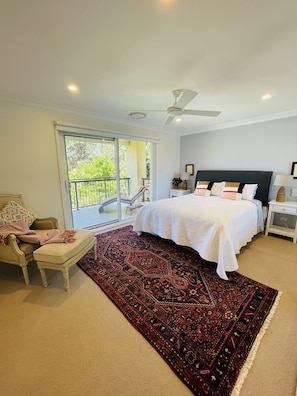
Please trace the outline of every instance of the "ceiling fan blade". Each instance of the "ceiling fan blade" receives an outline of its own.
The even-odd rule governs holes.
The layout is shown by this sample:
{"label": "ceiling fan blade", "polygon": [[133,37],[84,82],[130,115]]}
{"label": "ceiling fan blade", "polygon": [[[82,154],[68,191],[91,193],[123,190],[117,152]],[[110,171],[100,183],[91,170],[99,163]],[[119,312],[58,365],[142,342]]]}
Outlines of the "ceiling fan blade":
{"label": "ceiling fan blade", "polygon": [[221,113],[220,111],[216,111],[200,110],[185,110],[184,109],[183,114],[190,115],[206,116],[211,117],[216,117]]}
{"label": "ceiling fan blade", "polygon": [[171,124],[175,117],[173,116],[169,116],[166,121],[164,125],[166,126],[167,125]]}
{"label": "ceiling fan blade", "polygon": [[176,107],[180,107],[180,108],[184,109],[185,106],[192,100],[196,97],[198,93],[194,91],[188,90],[182,90],[184,91],[180,98],[177,101],[175,105]]}

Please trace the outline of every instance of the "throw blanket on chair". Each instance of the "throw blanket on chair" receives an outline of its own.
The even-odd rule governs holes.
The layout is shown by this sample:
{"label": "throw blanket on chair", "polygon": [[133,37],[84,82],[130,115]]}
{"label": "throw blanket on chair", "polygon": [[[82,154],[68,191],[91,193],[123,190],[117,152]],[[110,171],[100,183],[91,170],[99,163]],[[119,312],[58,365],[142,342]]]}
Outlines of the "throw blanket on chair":
{"label": "throw blanket on chair", "polygon": [[30,229],[28,225],[25,221],[21,220],[22,221],[13,222],[4,226],[0,227],[0,245],[7,246],[7,239],[8,235],[12,234],[16,235],[19,240],[25,242],[36,244],[44,245],[50,243],[68,243],[75,242],[76,239],[74,237],[76,230],[66,230],[62,232],[56,229],[50,230],[46,232],[40,233],[37,231]]}

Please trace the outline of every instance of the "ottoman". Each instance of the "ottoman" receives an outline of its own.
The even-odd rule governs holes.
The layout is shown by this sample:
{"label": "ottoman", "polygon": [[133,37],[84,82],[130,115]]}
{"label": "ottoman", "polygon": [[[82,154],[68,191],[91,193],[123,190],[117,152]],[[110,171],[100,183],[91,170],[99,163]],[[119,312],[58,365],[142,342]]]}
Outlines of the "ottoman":
{"label": "ottoman", "polygon": [[66,291],[70,291],[69,276],[69,268],[75,264],[92,248],[94,249],[94,259],[97,259],[96,244],[97,241],[93,232],[89,230],[80,229],[76,229],[76,234],[75,235],[76,241],[69,243],[52,243],[44,245],[34,251],[33,255],[40,273],[44,287],[48,286],[45,269],[49,269],[62,271],[64,278],[64,287]]}

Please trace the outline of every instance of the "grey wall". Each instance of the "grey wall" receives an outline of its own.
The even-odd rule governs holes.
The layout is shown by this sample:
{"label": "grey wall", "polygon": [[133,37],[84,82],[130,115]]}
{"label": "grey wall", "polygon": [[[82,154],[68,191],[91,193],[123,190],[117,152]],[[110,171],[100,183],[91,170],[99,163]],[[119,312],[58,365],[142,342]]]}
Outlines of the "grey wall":
{"label": "grey wall", "polygon": [[[297,161],[297,117],[281,119],[244,126],[185,136],[181,138],[181,152],[180,156],[181,172],[183,172],[185,164],[192,163],[195,165],[195,174],[198,169],[227,169],[250,170],[270,170],[274,172],[272,183],[274,179],[275,174],[290,174],[292,162]],[[276,187],[271,186],[270,193],[270,198],[275,198]],[[293,187],[297,188],[297,180],[295,180]],[[192,186],[194,181],[192,176]]]}

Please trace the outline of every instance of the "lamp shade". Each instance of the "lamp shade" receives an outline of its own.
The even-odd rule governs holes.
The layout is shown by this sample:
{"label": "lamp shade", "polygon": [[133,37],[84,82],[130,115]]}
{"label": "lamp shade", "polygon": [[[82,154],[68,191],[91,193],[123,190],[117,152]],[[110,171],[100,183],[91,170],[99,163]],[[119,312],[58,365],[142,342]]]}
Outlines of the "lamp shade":
{"label": "lamp shade", "polygon": [[293,183],[293,176],[289,175],[276,175],[274,182],[274,185],[277,186],[291,186]]}
{"label": "lamp shade", "polygon": [[189,180],[190,176],[187,172],[181,174],[181,179],[184,180]]}

